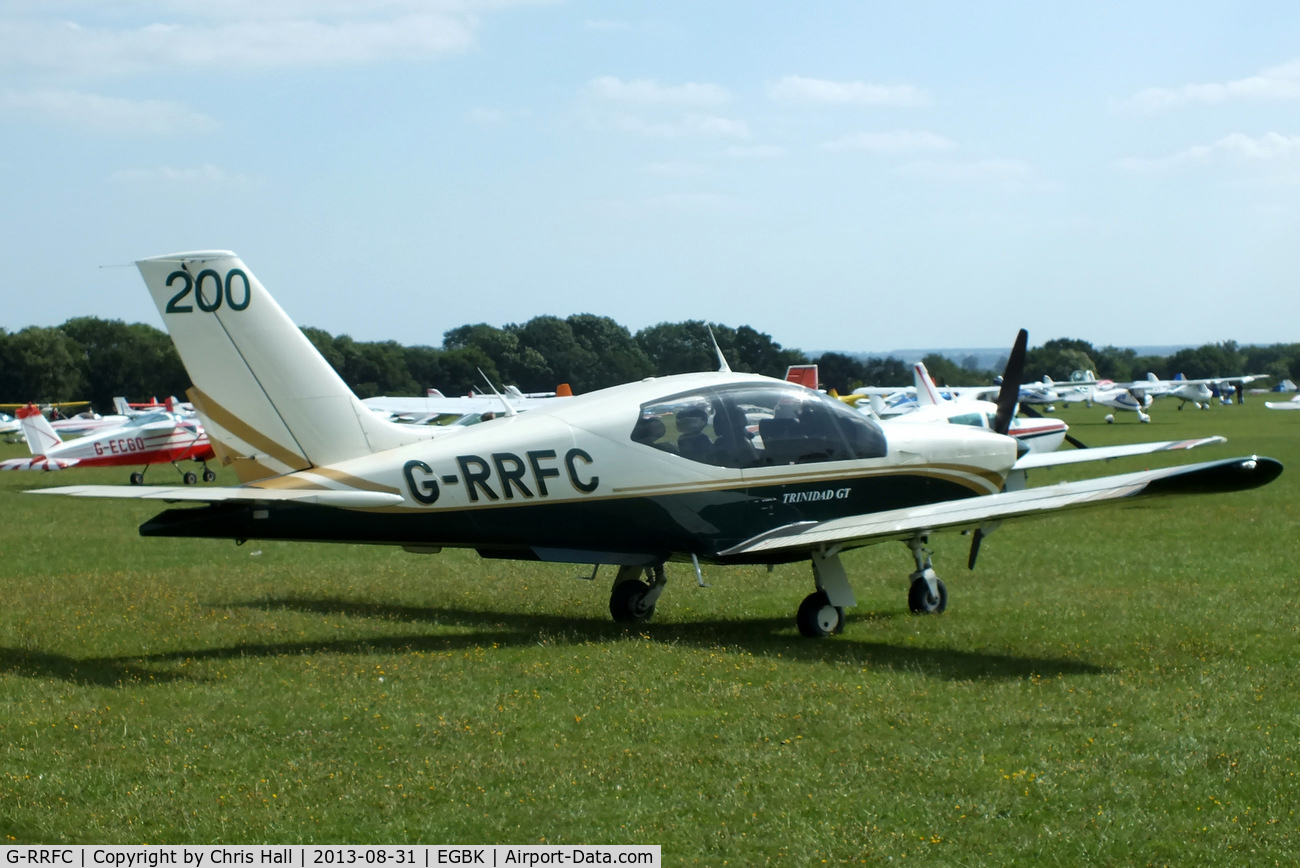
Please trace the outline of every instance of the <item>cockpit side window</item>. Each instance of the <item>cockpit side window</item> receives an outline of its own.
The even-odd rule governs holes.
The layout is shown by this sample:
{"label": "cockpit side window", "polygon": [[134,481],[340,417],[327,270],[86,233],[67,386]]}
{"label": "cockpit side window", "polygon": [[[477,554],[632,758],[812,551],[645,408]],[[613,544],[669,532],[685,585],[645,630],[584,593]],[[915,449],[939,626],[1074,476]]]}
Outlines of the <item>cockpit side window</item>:
{"label": "cockpit side window", "polygon": [[887,450],[884,434],[873,420],[832,398],[792,386],[773,384],[699,391],[645,404],[631,434],[634,441],[677,454],[687,459],[718,466],[741,468],[882,457]]}
{"label": "cockpit side window", "polygon": [[712,450],[714,439],[709,402],[705,396],[696,394],[641,406],[641,414],[632,431],[631,440],[665,451],[680,454],[692,460],[705,461]]}
{"label": "cockpit side window", "polygon": [[965,425],[975,427],[985,427],[985,419],[983,415],[977,412],[972,413],[956,414],[948,417],[949,424]]}

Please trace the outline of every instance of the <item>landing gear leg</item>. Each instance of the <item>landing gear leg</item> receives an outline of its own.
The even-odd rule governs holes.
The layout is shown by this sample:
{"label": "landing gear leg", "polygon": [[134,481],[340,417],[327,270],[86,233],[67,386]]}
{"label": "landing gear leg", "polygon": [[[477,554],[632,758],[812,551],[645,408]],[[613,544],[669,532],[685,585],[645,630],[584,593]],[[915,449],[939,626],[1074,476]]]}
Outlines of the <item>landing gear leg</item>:
{"label": "landing gear leg", "polygon": [[933,570],[930,557],[932,553],[926,545],[928,536],[916,536],[908,541],[917,568],[909,577],[911,584],[908,595],[909,609],[916,614],[937,614],[945,611],[947,599],[946,587]]}
{"label": "landing gear leg", "polygon": [[804,599],[798,610],[796,620],[800,634],[812,638],[823,638],[842,632],[845,624],[844,608],[856,605],[856,601],[837,552],[823,550],[812,554],[812,563],[817,590]]}
{"label": "landing gear leg", "polygon": [[[649,620],[654,612],[656,603],[667,582],[665,570],[662,563],[652,567],[620,566],[611,592],[610,605],[611,615],[616,622],[627,623]],[[643,573],[650,582],[641,580]]]}

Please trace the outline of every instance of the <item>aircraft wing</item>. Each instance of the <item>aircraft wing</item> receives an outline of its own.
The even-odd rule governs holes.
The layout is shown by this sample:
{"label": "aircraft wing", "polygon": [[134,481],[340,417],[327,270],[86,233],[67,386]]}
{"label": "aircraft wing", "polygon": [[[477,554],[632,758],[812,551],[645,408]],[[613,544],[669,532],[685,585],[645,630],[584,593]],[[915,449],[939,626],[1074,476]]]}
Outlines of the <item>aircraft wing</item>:
{"label": "aircraft wing", "polygon": [[853,395],[864,396],[870,397],[875,396],[883,399],[887,399],[896,396],[900,396],[915,397],[916,393],[915,387],[860,387],[853,390]]}
{"label": "aircraft wing", "polygon": [[1226,438],[1219,436],[1177,441],[1162,441],[1049,452],[1029,452],[1014,463],[1013,470],[1024,470],[1101,460],[1111,460],[1117,458],[1163,451],[1187,450],[1201,446],[1226,442]]}
{"label": "aircraft wing", "polygon": [[213,503],[226,502],[263,503],[271,501],[293,501],[308,504],[344,508],[371,508],[395,505],[402,502],[401,494],[375,491],[324,489],[266,489],[246,486],[222,487],[138,486],[106,485],[82,485],[30,490],[28,494],[51,494],[79,497],[160,500],[170,502],[184,501]]}
{"label": "aircraft wing", "polygon": [[958,500],[814,522],[796,523],[761,534],[721,552],[721,556],[737,556],[791,550],[813,550],[823,546],[862,546],[890,540],[902,540],[943,530],[973,529],[996,522],[1042,516],[1057,510],[1090,507],[1160,495],[1227,492],[1261,486],[1280,475],[1282,463],[1270,458],[1246,457],[1116,475]]}

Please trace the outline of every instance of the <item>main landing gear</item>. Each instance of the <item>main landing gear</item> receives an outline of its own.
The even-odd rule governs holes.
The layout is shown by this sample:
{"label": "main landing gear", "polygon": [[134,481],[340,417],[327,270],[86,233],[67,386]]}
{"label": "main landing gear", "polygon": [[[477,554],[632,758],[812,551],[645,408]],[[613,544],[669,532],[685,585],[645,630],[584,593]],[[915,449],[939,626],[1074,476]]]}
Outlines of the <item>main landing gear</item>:
{"label": "main landing gear", "polygon": [[813,552],[812,563],[817,590],[804,599],[797,612],[796,621],[800,634],[812,638],[823,638],[842,632],[845,622],[844,608],[856,605],[856,599],[848,582],[846,573],[840,561],[837,547]]}
{"label": "main landing gear", "polygon": [[[797,612],[796,621],[800,634],[812,638],[823,638],[842,632],[845,624],[844,608],[857,604],[840,561],[837,548],[813,552],[812,561],[817,590],[804,599]],[[916,614],[938,614],[945,610],[947,602],[947,588],[933,571],[926,536],[917,536],[907,541],[916,565],[916,570],[910,574],[908,601],[910,611]]]}
{"label": "main landing gear", "polygon": [[[183,471],[172,461],[173,465],[181,475],[183,485],[193,485],[197,483],[199,475],[191,471]],[[146,465],[144,471],[138,471],[131,473],[129,479],[131,485],[144,485],[145,472],[152,465]],[[216,472],[207,467],[204,461],[202,473],[202,480],[209,483],[216,480]]]}
{"label": "main landing gear", "polygon": [[[654,613],[655,605],[667,582],[663,563],[651,567],[631,566],[621,566],[616,576],[610,599],[610,612],[615,622],[630,623],[649,620]],[[648,581],[642,579],[643,574]]]}

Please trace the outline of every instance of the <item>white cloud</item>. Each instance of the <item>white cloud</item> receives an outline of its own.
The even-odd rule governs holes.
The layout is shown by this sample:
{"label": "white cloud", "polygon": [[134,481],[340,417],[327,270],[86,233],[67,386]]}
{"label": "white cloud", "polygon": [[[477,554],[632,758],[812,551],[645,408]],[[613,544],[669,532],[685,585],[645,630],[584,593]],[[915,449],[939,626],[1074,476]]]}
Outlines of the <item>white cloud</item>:
{"label": "white cloud", "polygon": [[823,150],[838,152],[860,151],[887,154],[901,154],[923,152],[939,152],[953,150],[956,146],[951,140],[933,133],[922,131],[897,130],[895,131],[870,133],[864,132],[845,136],[818,146]]}
{"label": "white cloud", "polygon": [[1157,172],[1188,166],[1202,166],[1225,161],[1241,164],[1272,165],[1300,162],[1300,135],[1283,135],[1271,132],[1257,138],[1238,133],[1228,135],[1208,145],[1198,145],[1165,157],[1153,158],[1127,158],[1118,162],[1121,169],[1138,172]]}
{"label": "white cloud", "polygon": [[136,186],[151,186],[166,185],[192,187],[196,186],[209,187],[236,187],[240,188],[255,186],[254,181],[247,176],[231,173],[209,163],[199,167],[187,169],[177,169],[170,167],[160,167],[152,169],[142,169],[122,170],[114,173],[109,177],[113,182]]}
{"label": "white cloud", "polygon": [[1146,88],[1123,102],[1120,106],[1144,110],[1158,110],[1196,103],[1203,104],[1215,104],[1238,100],[1290,100],[1300,98],[1300,58],[1250,77],[1221,83],[1190,84],[1175,88]]}
{"label": "white cloud", "polygon": [[218,125],[211,117],[176,103],[150,100],[131,100],[72,91],[47,89],[33,91],[0,93],[0,113],[25,114],[65,124],[111,131],[145,134],[163,134],[216,129]]}
{"label": "white cloud", "polygon": [[730,92],[722,86],[709,83],[689,83],[677,85],[664,85],[652,79],[623,80],[612,76],[600,76],[587,83],[587,92],[603,100],[647,106],[653,105],[703,108],[723,105],[731,99]]}
{"label": "white cloud", "polygon": [[[235,11],[245,11],[246,17],[231,17],[231,10],[216,2],[166,22],[127,26],[83,25],[64,21],[15,19],[0,22],[0,68],[94,76],[129,74],[158,69],[216,68],[237,69],[314,66],[419,59],[462,51],[472,45],[476,21],[465,13],[435,9],[394,12],[388,7],[379,7],[379,13],[389,12],[387,18],[363,7],[348,7],[359,17],[334,20],[310,10],[280,9],[274,4],[263,4],[263,13],[241,5]],[[300,10],[304,17],[292,16]]]}
{"label": "white cloud", "polygon": [[909,85],[879,85],[855,81],[849,82],[840,82],[796,76],[787,76],[768,87],[769,96],[776,101],[807,105],[911,106],[927,105],[930,98],[922,91]]}
{"label": "white cloud", "polygon": [[652,121],[636,115],[620,115],[612,122],[617,129],[647,137],[673,139],[696,137],[729,138],[747,138],[750,134],[749,126],[743,121],[710,115],[691,115],[673,120],[661,121]]}

